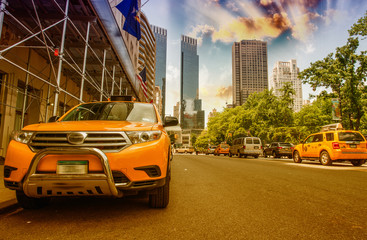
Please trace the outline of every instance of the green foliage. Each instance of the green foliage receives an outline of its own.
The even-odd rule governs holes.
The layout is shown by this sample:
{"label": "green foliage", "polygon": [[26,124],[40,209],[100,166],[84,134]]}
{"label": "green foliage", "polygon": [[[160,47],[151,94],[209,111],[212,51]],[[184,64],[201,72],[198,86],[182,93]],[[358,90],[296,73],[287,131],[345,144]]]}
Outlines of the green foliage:
{"label": "green foliage", "polygon": [[299,76],[304,82],[309,84],[315,89],[319,87],[329,87],[340,101],[341,111],[342,123],[345,128],[358,130],[360,126],[360,122],[364,112],[363,108],[364,88],[364,83],[366,79],[367,71],[367,60],[366,51],[358,52],[359,42],[359,38],[354,35],[366,36],[367,30],[367,12],[364,17],[358,20],[349,31],[350,37],[345,45],[336,49],[335,53],[331,53],[322,60],[311,63],[310,67],[301,72]]}

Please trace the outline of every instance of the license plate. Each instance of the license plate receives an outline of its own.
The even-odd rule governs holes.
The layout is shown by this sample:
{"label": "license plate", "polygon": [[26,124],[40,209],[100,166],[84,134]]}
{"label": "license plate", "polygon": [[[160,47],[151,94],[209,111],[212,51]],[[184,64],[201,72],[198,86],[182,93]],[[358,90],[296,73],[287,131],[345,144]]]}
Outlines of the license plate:
{"label": "license plate", "polygon": [[254,146],[254,149],[259,149],[259,147],[258,146]]}
{"label": "license plate", "polygon": [[356,144],[350,144],[350,148],[356,148],[357,147]]}
{"label": "license plate", "polygon": [[88,172],[88,161],[84,160],[86,161],[58,161],[57,164],[57,174],[87,174]]}

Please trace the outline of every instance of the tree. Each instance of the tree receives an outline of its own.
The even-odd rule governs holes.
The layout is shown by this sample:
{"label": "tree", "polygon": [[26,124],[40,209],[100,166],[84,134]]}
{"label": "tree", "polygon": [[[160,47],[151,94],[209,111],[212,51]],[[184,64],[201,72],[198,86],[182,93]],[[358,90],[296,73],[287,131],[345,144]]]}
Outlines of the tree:
{"label": "tree", "polygon": [[367,14],[365,17],[360,19],[349,31],[350,35],[347,42],[344,46],[337,48],[335,54],[331,53],[322,60],[311,63],[311,66],[300,73],[299,76],[304,82],[309,84],[315,89],[318,87],[325,87],[330,88],[337,96],[340,102],[342,123],[345,128],[358,130],[360,125],[360,121],[364,113],[363,109],[362,100],[363,91],[367,73],[367,60],[366,51],[362,51],[358,52],[359,42],[359,38],[354,35],[359,34],[366,34],[367,28],[366,22]]}

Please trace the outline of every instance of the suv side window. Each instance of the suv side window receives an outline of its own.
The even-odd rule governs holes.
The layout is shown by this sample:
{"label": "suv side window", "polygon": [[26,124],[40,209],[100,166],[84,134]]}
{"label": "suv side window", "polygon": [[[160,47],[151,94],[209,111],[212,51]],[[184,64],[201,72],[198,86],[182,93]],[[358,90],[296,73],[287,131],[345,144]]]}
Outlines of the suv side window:
{"label": "suv side window", "polygon": [[253,139],[254,144],[260,144],[260,140],[258,138],[254,138],[256,139]]}
{"label": "suv side window", "polygon": [[304,142],[305,143],[309,143],[313,142],[314,135],[312,135],[308,137]]}
{"label": "suv side window", "polygon": [[278,145],[276,143],[272,143],[270,147],[276,147]]}
{"label": "suv side window", "polygon": [[326,141],[334,141],[334,133],[326,133]]}
{"label": "suv side window", "polygon": [[246,144],[252,144],[253,143],[251,138],[246,138]]}
{"label": "suv side window", "polygon": [[316,134],[316,136],[315,134],[312,142],[322,142],[323,140],[323,134]]}

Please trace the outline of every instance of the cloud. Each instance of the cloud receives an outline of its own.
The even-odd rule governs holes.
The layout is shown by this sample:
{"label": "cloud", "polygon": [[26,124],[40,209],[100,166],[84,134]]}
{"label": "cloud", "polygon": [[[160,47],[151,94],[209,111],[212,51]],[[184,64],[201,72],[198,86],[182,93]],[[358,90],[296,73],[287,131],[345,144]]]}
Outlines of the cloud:
{"label": "cloud", "polygon": [[[240,41],[244,39],[251,39],[270,40],[278,37],[290,29],[292,39],[296,39],[304,43],[308,42],[319,28],[320,23],[329,24],[336,21],[340,13],[333,9],[329,9],[330,5],[328,3],[325,10],[321,10],[324,6],[320,3],[324,0],[294,0],[290,1],[284,0],[266,0],[250,1],[236,0],[228,1],[224,3],[216,0],[207,0],[210,4],[205,6],[208,8],[198,10],[208,19],[211,19],[208,24],[200,24],[192,28],[191,36],[198,39],[199,43],[202,43],[204,37],[211,37],[213,42],[218,42],[231,43],[235,41]],[[197,2],[193,0],[188,0],[192,3]]]}
{"label": "cloud", "polygon": [[277,13],[271,16],[258,17],[254,18],[239,17],[234,21],[230,24],[223,28],[218,31],[214,31],[212,37],[214,42],[217,41],[228,42],[239,41],[245,39],[263,39],[268,37],[272,38],[276,38],[283,32],[290,28],[291,28],[291,23],[288,18],[286,13]]}
{"label": "cloud", "polygon": [[260,0],[260,4],[264,6],[267,6],[273,3],[273,1],[271,0]]}
{"label": "cloud", "polygon": [[227,100],[231,98],[232,96],[232,86],[224,87],[222,86],[217,89],[216,97],[217,97]]}
{"label": "cloud", "polygon": [[171,89],[168,91],[166,91],[166,113],[171,114],[169,113],[173,113],[173,107],[176,103],[177,102],[181,100],[179,99],[180,93],[180,85],[179,87],[180,81],[180,70],[176,67],[172,65],[169,64],[167,67],[166,76],[167,81],[166,84],[167,84],[166,89]]}
{"label": "cloud", "polygon": [[320,17],[320,15],[311,13],[307,13],[296,17],[295,22],[292,28],[292,35],[294,38],[299,40],[305,42],[311,37],[313,32],[317,30],[319,28],[314,24],[313,24],[311,20],[315,19]]}
{"label": "cloud", "polygon": [[200,45],[201,47],[203,40],[203,38],[206,37],[210,37],[215,30],[213,26],[205,25],[199,25],[197,26],[192,28],[192,31],[187,35],[189,36],[197,39],[199,47]]}
{"label": "cloud", "polygon": [[232,11],[234,12],[238,12],[240,10],[237,6],[235,2],[227,2],[226,7]]}

